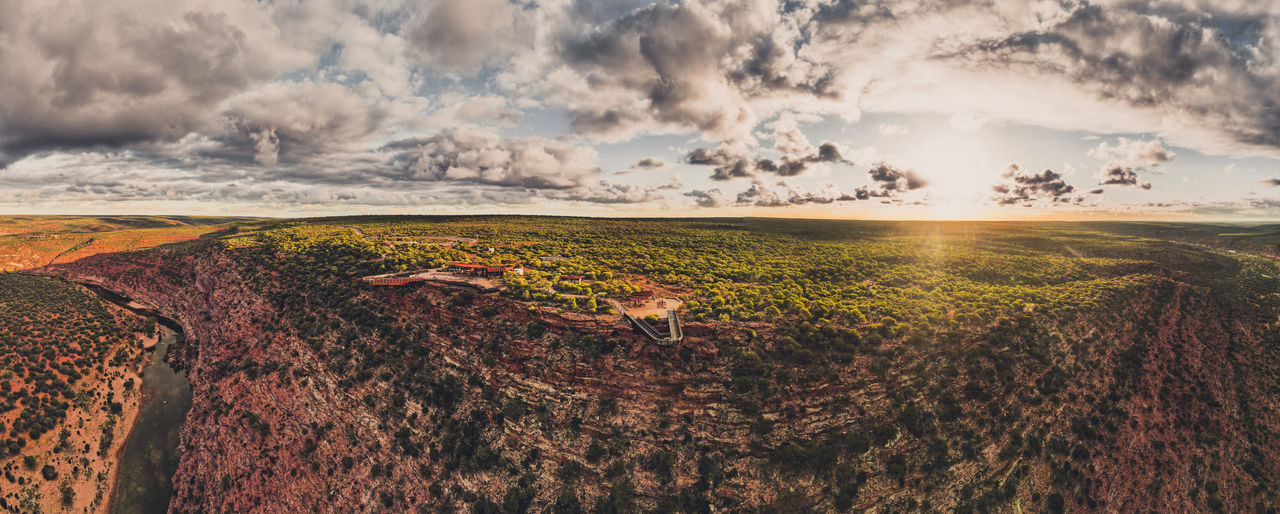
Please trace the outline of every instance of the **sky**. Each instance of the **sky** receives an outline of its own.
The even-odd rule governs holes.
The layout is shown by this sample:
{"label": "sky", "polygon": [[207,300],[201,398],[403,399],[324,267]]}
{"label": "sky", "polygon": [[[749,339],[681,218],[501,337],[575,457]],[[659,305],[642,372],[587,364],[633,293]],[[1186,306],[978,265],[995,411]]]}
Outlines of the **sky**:
{"label": "sky", "polygon": [[728,0],[307,0],[0,0],[0,214],[153,214],[298,216],[386,213],[512,213],[602,216],[779,216],[884,219],[1069,219],[1280,220],[1280,3],[1239,0],[978,1]]}

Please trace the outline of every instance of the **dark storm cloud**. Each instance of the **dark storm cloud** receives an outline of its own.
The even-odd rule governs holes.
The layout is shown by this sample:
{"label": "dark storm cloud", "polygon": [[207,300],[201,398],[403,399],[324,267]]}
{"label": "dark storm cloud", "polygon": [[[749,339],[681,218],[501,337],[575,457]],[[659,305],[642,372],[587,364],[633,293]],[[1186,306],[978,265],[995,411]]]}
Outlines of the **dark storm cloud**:
{"label": "dark storm cloud", "polygon": [[1002,176],[1002,182],[997,184],[992,187],[994,194],[991,198],[1000,205],[1030,205],[1041,201],[1053,203],[1068,203],[1077,200],[1069,195],[1076,189],[1064,181],[1061,174],[1048,169],[1044,170],[1040,173],[1028,172],[1016,164],[1012,164]]}
{"label": "dark storm cloud", "polygon": [[646,157],[636,162],[634,168],[650,170],[667,168],[668,164],[661,158],[657,157]]}
{"label": "dark storm cloud", "polygon": [[927,186],[928,182],[913,171],[897,167],[882,162],[874,165],[868,172],[872,180],[878,184],[879,194],[872,190],[871,196],[891,196],[895,194],[920,189]]}
{"label": "dark storm cloud", "polygon": [[686,155],[686,163],[711,167],[715,170],[711,179],[723,181],[737,178],[754,177],[764,174],[772,174],[784,177],[791,177],[803,174],[812,164],[845,162],[838,147],[834,143],[824,142],[813,153],[806,155],[784,155],[777,159],[752,157],[747,150],[741,147],[722,145],[716,148],[698,148]]}
{"label": "dark storm cloud", "polygon": [[584,31],[569,32],[562,41],[557,58],[581,75],[594,93],[588,98],[578,98],[570,108],[575,129],[585,134],[602,135],[628,134],[661,125],[693,128],[723,141],[747,141],[758,116],[749,101],[771,94],[823,95],[826,83],[820,66],[797,65],[795,36],[784,33],[779,23],[778,6],[770,2],[687,3],[675,5],[660,2]]}
{"label": "dark storm cloud", "polygon": [[717,188],[707,190],[693,190],[685,192],[683,196],[694,199],[695,203],[698,207],[721,207],[729,205],[730,201],[726,198],[721,190]]}
{"label": "dark storm cloud", "polygon": [[583,185],[602,173],[596,162],[597,155],[594,150],[558,141],[532,137],[505,140],[495,133],[482,130],[449,130],[436,135],[402,140],[388,144],[385,149],[394,153],[395,172],[398,179],[418,181],[457,181],[538,189],[567,189]]}
{"label": "dark storm cloud", "polygon": [[828,184],[826,188],[816,191],[807,191],[801,190],[783,181],[771,186],[762,181],[755,180],[748,189],[738,194],[736,198],[736,204],[760,207],[779,207],[854,201],[858,199],[856,195],[839,191],[832,185]]}
{"label": "dark storm cloud", "polygon": [[1264,36],[1247,42],[1228,38],[1240,25],[1175,2],[1159,3],[1131,2],[1115,6],[1081,5],[1073,7],[1067,17],[1040,30],[1019,33],[969,47],[953,56],[989,66],[1026,70],[1066,79],[1102,99],[1118,101],[1136,107],[1176,116],[1217,132],[1244,146],[1276,148],[1280,145],[1280,96],[1273,54],[1255,44],[1269,44]]}
{"label": "dark storm cloud", "polygon": [[0,24],[0,116],[0,151],[12,160],[42,150],[91,147],[114,147],[155,140],[175,140],[201,127],[213,116],[220,102],[301,62],[267,26],[269,21],[255,4],[234,0],[223,2],[187,2],[180,6],[156,0],[139,0],[131,3],[87,2],[79,11],[69,12],[60,2],[0,1],[0,18],[14,21]]}
{"label": "dark storm cloud", "polygon": [[1152,185],[1148,182],[1140,182],[1137,174],[1133,167],[1113,166],[1102,169],[1103,170],[1099,177],[1101,180],[1100,185],[1113,185],[1135,187],[1143,189],[1151,189]]}
{"label": "dark storm cloud", "polygon": [[367,100],[336,84],[308,84],[292,85],[272,84],[262,89],[236,98],[225,115],[227,129],[218,138],[228,145],[226,157],[252,155],[253,163],[273,167],[282,160],[297,162],[345,149],[354,150],[371,134],[378,130],[385,116],[381,109]]}

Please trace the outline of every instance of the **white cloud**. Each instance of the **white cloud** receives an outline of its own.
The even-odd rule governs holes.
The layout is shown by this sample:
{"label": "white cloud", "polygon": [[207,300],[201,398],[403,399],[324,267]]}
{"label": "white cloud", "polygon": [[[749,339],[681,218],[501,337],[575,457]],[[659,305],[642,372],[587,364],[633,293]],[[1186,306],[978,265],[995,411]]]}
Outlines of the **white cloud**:
{"label": "white cloud", "polygon": [[1121,136],[1114,145],[1104,142],[1095,148],[1089,151],[1088,156],[1129,166],[1152,166],[1173,160],[1177,154],[1164,148],[1160,141],[1155,139],[1147,141],[1129,139]]}
{"label": "white cloud", "polygon": [[951,127],[962,132],[974,132],[982,129],[988,121],[987,118],[977,117],[969,113],[959,113],[954,115],[950,119],[950,123]]}
{"label": "white cloud", "polygon": [[683,193],[685,197],[693,198],[695,203],[699,207],[705,207],[712,208],[729,206],[732,203],[723,193],[719,188],[707,190],[693,190]]}
{"label": "white cloud", "polygon": [[19,157],[33,151],[103,145],[117,146],[160,139],[174,140],[202,127],[213,118],[223,100],[305,63],[308,56],[284,42],[266,11],[256,2],[245,0],[183,0],[133,0],[127,3],[86,1],[49,2],[16,0],[0,3],[0,51],[4,64],[0,69],[0,164],[5,152]]}
{"label": "white cloud", "polygon": [[261,164],[276,165],[282,153],[298,158],[342,151],[351,152],[365,147],[369,138],[380,129],[382,118],[381,110],[376,104],[336,84],[303,82],[298,84],[273,83],[230,99],[224,136],[230,144],[251,139],[255,150],[254,160]]}
{"label": "white cloud", "polygon": [[1114,145],[1104,142],[1088,152],[1088,156],[1105,161],[1097,176],[1101,185],[1133,186],[1143,189],[1151,189],[1152,183],[1140,181],[1138,172],[1150,171],[1160,164],[1173,160],[1176,154],[1164,148],[1159,140],[1141,141],[1120,137]]}
{"label": "white cloud", "polygon": [[884,136],[895,136],[904,135],[909,133],[909,128],[906,126],[898,124],[879,124],[878,129],[879,133]]}
{"label": "white cloud", "polygon": [[528,16],[520,6],[507,0],[431,0],[424,7],[407,26],[407,36],[412,45],[413,55],[430,65],[443,70],[473,73],[483,66],[512,55],[521,47],[531,43],[532,30]]}
{"label": "white cloud", "polygon": [[[661,193],[622,184],[599,184],[599,142],[630,142],[640,134],[681,134],[705,147],[699,155],[653,155],[664,163],[697,156],[721,178],[793,176],[839,161],[872,166],[885,157],[861,141],[816,144],[818,121],[838,117],[855,124],[863,112],[938,113],[958,130],[995,134],[1013,122],[1106,136],[1089,154],[1104,162],[1099,179],[1110,185],[1144,187],[1139,176],[1176,157],[1166,143],[1212,155],[1280,157],[1280,7],[1264,2],[1179,0],[1075,2],[839,2],[760,0],[688,0],[680,2],[528,0],[279,0],[125,0],[109,2],[10,0],[0,6],[0,165],[96,194],[241,198],[247,180],[275,183],[286,197],[322,200],[327,187],[363,191],[366,198],[394,198],[405,189],[472,185],[477,201],[539,196],[625,202]],[[885,122],[875,127],[883,137],[910,134],[908,126]],[[404,165],[414,150],[432,174]],[[790,203],[788,189],[763,180],[762,185]],[[1149,140],[1109,139],[1117,133],[1151,135]],[[86,165],[78,169],[57,164],[59,154]],[[18,188],[52,195],[50,187],[33,183]],[[694,202],[724,203],[704,189]],[[62,176],[36,172],[34,162],[52,166]],[[434,176],[440,159],[453,165]]]}
{"label": "white cloud", "polygon": [[459,92],[449,92],[439,96],[436,102],[440,107],[434,110],[418,123],[418,127],[426,129],[439,129],[455,127],[466,124],[479,124],[491,126],[508,126],[518,124],[523,117],[523,112],[512,107],[505,97],[494,95],[469,95]]}

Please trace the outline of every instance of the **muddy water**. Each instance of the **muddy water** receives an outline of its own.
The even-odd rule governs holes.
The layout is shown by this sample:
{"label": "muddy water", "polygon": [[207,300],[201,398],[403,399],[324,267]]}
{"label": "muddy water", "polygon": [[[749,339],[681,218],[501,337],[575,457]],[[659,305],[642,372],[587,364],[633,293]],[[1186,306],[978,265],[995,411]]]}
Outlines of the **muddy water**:
{"label": "muddy water", "polygon": [[143,368],[141,388],[142,404],[135,424],[125,441],[118,464],[118,481],[111,500],[111,513],[166,513],[173,492],[172,478],[177,469],[180,457],[179,440],[181,429],[192,403],[192,395],[188,377],[182,372],[177,372],[164,360],[169,347],[182,337],[180,325],[154,311],[139,308],[127,298],[93,284],[82,284],[106,300],[142,315],[155,317],[161,326],[162,336],[150,355],[147,365]]}

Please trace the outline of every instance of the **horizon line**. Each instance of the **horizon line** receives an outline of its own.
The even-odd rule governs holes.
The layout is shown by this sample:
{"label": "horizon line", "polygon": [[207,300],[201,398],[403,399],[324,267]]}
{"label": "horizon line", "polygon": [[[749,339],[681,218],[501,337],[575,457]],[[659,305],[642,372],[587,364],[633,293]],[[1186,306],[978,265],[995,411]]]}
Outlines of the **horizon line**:
{"label": "horizon line", "polygon": [[478,213],[443,214],[437,213],[404,213],[342,214],[306,216],[280,216],[237,214],[218,215],[204,214],[85,214],[61,213],[57,214],[13,213],[0,213],[0,218],[22,217],[63,218],[115,218],[134,217],[157,218],[237,218],[245,221],[262,220],[317,220],[342,218],[411,217],[503,217],[566,218],[611,220],[686,220],[709,219],[753,219],[776,220],[817,221],[911,222],[982,223],[1148,223],[1171,224],[1208,224],[1257,225],[1280,224],[1280,219],[1233,219],[1227,218],[1195,219],[1110,218],[1093,220],[1081,218],[1056,219],[1049,217],[1032,219],[1022,218],[910,218],[767,216],[752,215],[688,216],[638,215],[630,216],[605,216],[576,214]]}

